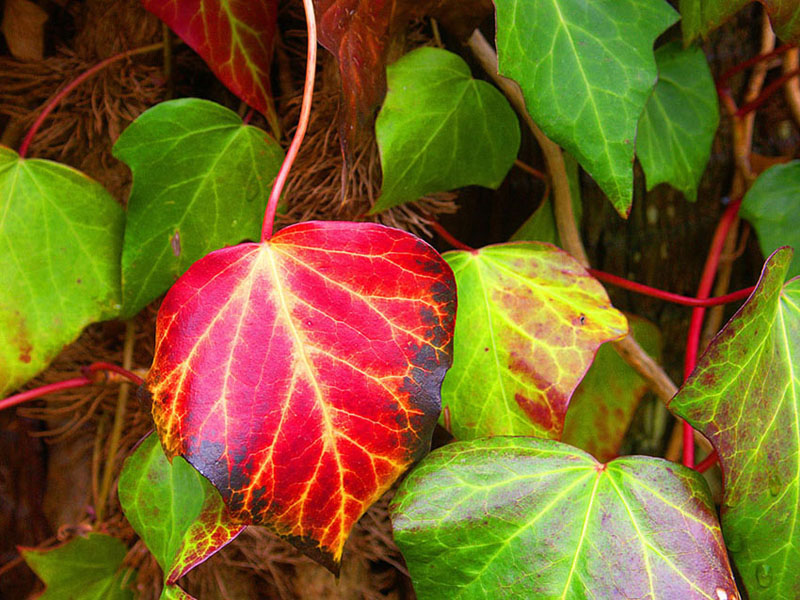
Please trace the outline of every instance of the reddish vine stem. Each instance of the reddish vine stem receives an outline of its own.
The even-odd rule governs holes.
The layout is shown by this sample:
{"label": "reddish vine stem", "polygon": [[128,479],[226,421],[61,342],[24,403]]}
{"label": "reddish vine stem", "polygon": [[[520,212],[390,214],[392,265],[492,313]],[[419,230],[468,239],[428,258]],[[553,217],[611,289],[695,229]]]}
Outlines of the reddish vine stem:
{"label": "reddish vine stem", "polygon": [[695,466],[695,470],[703,474],[706,471],[716,463],[718,459],[718,456],[716,450],[713,450],[708,456]]}
{"label": "reddish vine stem", "polygon": [[6,409],[43,396],[60,391],[88,386],[99,382],[94,375],[99,372],[108,371],[117,373],[137,385],[143,384],[143,379],[134,373],[117,365],[104,362],[96,362],[82,369],[83,376],[45,385],[10,396],[0,401],[0,410]]}
{"label": "reddish vine stem", "polygon": [[794,44],[785,44],[768,52],[761,54],[739,63],[724,72],[719,78],[717,84],[717,89],[727,89],[727,81],[740,72],[758,64],[776,57],[796,47]]}
{"label": "reddish vine stem", "polygon": [[34,137],[45,120],[66,96],[82,83],[111,64],[118,61],[135,55],[148,53],[160,49],[164,47],[164,42],[159,42],[150,45],[126,51],[108,58],[100,62],[87,70],[73,80],[55,95],[45,107],[39,115],[27,133],[20,146],[19,152],[20,157],[24,158]]}
{"label": "reddish vine stem", "polygon": [[597,269],[589,268],[588,272],[597,279],[606,283],[648,296],[660,299],[676,304],[693,307],[709,307],[722,305],[745,299],[751,294],[755,286],[746,288],[724,295],[702,299],[685,296],[638,283]]}
{"label": "reddish vine stem", "polygon": [[87,386],[93,383],[91,379],[85,376],[80,377],[67,380],[46,385],[10,396],[0,401],[0,410],[6,409],[36,398],[52,393],[64,390]]}
{"label": "reddish vine stem", "polygon": [[308,125],[313,95],[316,64],[317,38],[316,22],[312,0],[303,0],[306,17],[308,33],[308,47],[307,54],[306,75],[300,114],[297,128],[282,165],[276,178],[266,207],[262,230],[261,241],[265,242],[271,238],[274,231],[274,224],[278,203],[293,163],[297,155]]}
{"label": "reddish vine stem", "polygon": [[471,252],[475,252],[475,249],[460,241],[448,231],[436,220],[430,219],[429,223],[432,229],[451,245],[456,248]]}
{"label": "reddish vine stem", "polygon": [[[737,218],[741,200],[739,199],[730,204],[721,217],[713,236],[711,245],[701,278],[696,297],[700,299],[707,299],[712,288],[719,263],[725,239],[730,228]],[[703,320],[705,313],[705,307],[697,307],[692,312],[687,339],[684,367],[684,380],[688,379],[696,365]],[[692,427],[684,420],[683,425],[683,464],[691,469],[694,465],[694,433]]]}
{"label": "reddish vine stem", "polygon": [[787,82],[800,74],[800,69],[795,69],[786,73],[768,85],[759,96],[752,101],[747,103],[735,112],[735,116],[740,118],[757,109],[779,89]]}

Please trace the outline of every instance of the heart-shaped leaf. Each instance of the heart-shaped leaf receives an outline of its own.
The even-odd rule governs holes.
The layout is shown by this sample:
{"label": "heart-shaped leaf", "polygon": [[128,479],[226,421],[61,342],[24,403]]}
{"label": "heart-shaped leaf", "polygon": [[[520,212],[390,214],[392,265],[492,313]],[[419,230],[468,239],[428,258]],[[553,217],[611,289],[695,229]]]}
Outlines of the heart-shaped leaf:
{"label": "heart-shaped leaf", "polygon": [[338,59],[343,98],[341,126],[343,144],[348,149],[361,133],[371,128],[374,111],[379,105],[385,92],[385,66],[389,52],[397,37],[403,37],[409,21],[427,16],[435,18],[458,36],[468,36],[493,9],[489,0],[384,0],[377,2],[370,0],[313,0],[317,17],[320,43]]}
{"label": "heart-shaped leaf", "polygon": [[216,251],[194,264],[168,293],[158,315],[155,360],[147,381],[153,396],[153,413],[167,456],[182,455],[216,486],[238,523],[264,524],[336,572],[346,537],[354,523],[406,468],[426,452],[440,409],[440,385],[451,358],[456,286],[448,265],[430,246],[408,233],[374,224],[308,222],[284,228],[265,243],[251,243]]}
{"label": "heart-shaped leaf", "polygon": [[519,82],[529,113],[546,134],[573,154],[604,191],[620,214],[627,217],[632,201],[633,171],[632,166],[638,121],[656,81],[657,73],[652,47],[656,38],[679,17],[664,0],[496,0],[497,30],[497,45],[500,73]]}
{"label": "heart-shaped leaf", "polygon": [[725,479],[721,516],[724,534],[734,562],[751,599],[795,599],[800,593],[800,419],[800,279],[793,279],[784,286],[784,277],[791,260],[792,250],[785,248],[775,252],[767,261],[755,291],[712,342],[692,375],[668,406],[704,434],[717,451]]}
{"label": "heart-shaped leaf", "polygon": [[[755,229],[762,252],[766,257],[781,246],[788,245],[800,250],[800,228],[798,228],[798,215],[800,215],[800,161],[795,160],[789,163],[770,167],[759,176],[747,192],[742,202],[740,215],[751,223]],[[795,253],[786,276],[792,278],[800,273],[800,253]]]}
{"label": "heart-shaped leaf", "polygon": [[118,495],[126,518],[161,566],[166,584],[171,584],[230,542],[242,531],[243,526],[232,524],[232,519],[217,490],[184,459],[177,457],[170,463],[165,456],[157,435],[152,434],[143,440],[133,454],[125,460],[118,486]]}
{"label": "heart-shaped leaf", "polygon": [[203,58],[220,81],[245,102],[269,118],[274,112],[272,105],[270,89],[270,72],[277,24],[278,0],[253,0],[241,1],[219,0],[142,0],[144,7],[162,20],[182,39]]}
{"label": "heart-shaped leaf", "polygon": [[124,215],[121,208],[101,185],[74,169],[52,162],[36,159],[23,159],[13,150],[0,146],[0,398],[43,370],[65,345],[73,341],[87,324],[116,316],[120,308],[120,285],[119,266]]}
{"label": "heart-shaped leaf", "polygon": [[530,242],[517,242],[486,247],[472,252],[454,251],[443,255],[454,271],[458,289],[459,317],[457,321],[453,367],[447,375],[442,391],[443,404],[449,412],[450,428],[457,439],[469,439],[490,435],[531,435],[554,438],[560,437],[570,397],[589,367],[600,343],[623,337],[627,331],[625,316],[611,306],[604,288],[570,255],[549,244]]}
{"label": "heart-shaped leaf", "polygon": [[134,596],[128,584],[135,577],[132,570],[123,568],[122,562],[128,550],[120,540],[110,536],[91,532],[87,537],[77,537],[62,545],[48,550],[42,550],[21,548],[21,554],[28,565],[46,585],[46,590],[42,595],[38,596],[39,600],[65,600],[69,599],[92,600],[133,600]]}
{"label": "heart-shaped leaf", "polygon": [[394,536],[407,563],[419,600],[447,598],[615,599],[624,598],[738,600],[711,496],[701,475],[679,465],[650,457],[625,457],[603,465],[581,451],[551,440],[501,437],[449,444],[433,452],[405,479],[393,501],[392,518]]}
{"label": "heart-shaped leaf", "polygon": [[520,131],[517,117],[505,97],[490,84],[472,78],[467,63],[457,55],[442,49],[426,47],[412,51],[387,68],[388,90],[375,127],[381,158],[383,177],[381,194],[370,213],[375,213],[408,201],[414,201],[427,194],[473,185],[495,188],[504,180],[516,157],[520,141]]}
{"label": "heart-shaped leaf", "polygon": [[151,301],[166,291],[189,266],[213,250],[249,239],[258,239],[272,180],[277,173],[283,158],[283,151],[263,130],[244,125],[235,113],[213,102],[190,98],[164,102],[146,111],[123,132],[114,147],[115,156],[129,165],[134,175],[134,186],[129,200],[122,259],[123,317],[132,317]]}
{"label": "heart-shaped leaf", "polygon": [[[603,463],[616,457],[640,400],[648,390],[647,382],[607,344],[599,349],[589,370],[572,396],[566,416],[561,441],[585,450]],[[661,335],[659,330],[653,323],[634,315],[626,315],[632,333],[644,350],[656,361],[660,361]]]}
{"label": "heart-shaped leaf", "polygon": [[658,70],[658,81],[639,121],[636,151],[645,173],[648,191],[660,183],[668,183],[685,194],[688,200],[695,201],[700,180],[709,158],[712,144],[719,121],[717,92],[704,53],[700,48],[692,47],[684,50],[677,41],[660,47],[655,53]]}
{"label": "heart-shaped leaf", "polygon": [[[705,37],[712,31],[720,26],[753,0],[680,0],[683,36],[686,44],[701,36]],[[784,42],[800,42],[800,6],[796,0],[759,0],[766,8],[776,33]]]}

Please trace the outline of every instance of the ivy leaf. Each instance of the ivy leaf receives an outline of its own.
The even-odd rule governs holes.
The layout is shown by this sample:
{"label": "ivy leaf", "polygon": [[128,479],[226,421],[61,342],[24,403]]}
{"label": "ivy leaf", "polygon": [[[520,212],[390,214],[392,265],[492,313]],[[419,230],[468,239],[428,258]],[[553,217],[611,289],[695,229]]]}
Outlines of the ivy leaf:
{"label": "ivy leaf", "polygon": [[387,68],[388,92],[375,126],[383,174],[381,194],[370,213],[375,213],[403,203],[416,200],[425,195],[474,184],[495,189],[501,184],[516,158],[520,141],[520,131],[517,117],[505,97],[490,84],[472,78],[467,63],[457,55],[441,49],[426,47],[412,51]]}
{"label": "ivy leaf", "polygon": [[147,382],[153,397],[153,414],[167,457],[182,456],[212,482],[221,493],[236,523],[265,525],[336,573],[345,540],[358,518],[413,463],[427,451],[440,408],[440,385],[451,360],[456,287],[449,267],[431,247],[406,232],[368,223],[306,222],[282,229],[267,242],[245,244],[216,251],[199,261],[170,289],[158,314],[155,358]]}
{"label": "ivy leaf", "polygon": [[338,59],[343,98],[341,123],[342,141],[346,150],[355,142],[359,134],[370,128],[374,111],[380,104],[385,92],[385,65],[390,51],[395,45],[395,38],[403,36],[410,21],[428,16],[435,18],[459,37],[467,37],[493,9],[490,0],[385,0],[378,2],[371,0],[313,0],[317,17],[320,43]]}
{"label": "ivy leaf", "polygon": [[445,379],[442,391],[443,404],[449,411],[451,432],[460,440],[495,435],[531,435],[553,438],[560,438],[570,397],[589,367],[600,343],[624,337],[627,330],[626,318],[611,306],[604,288],[571,256],[548,243],[520,242],[489,246],[472,252],[454,251],[443,255],[454,271],[458,288],[459,316],[457,321],[453,367]]}
{"label": "ivy leaf", "polygon": [[160,600],[197,600],[183,590],[183,589],[176,585],[165,585],[160,596]]}
{"label": "ivy leaf", "polygon": [[521,86],[529,113],[547,135],[570,152],[601,187],[621,215],[626,218],[632,202],[633,171],[632,166],[638,121],[656,81],[657,73],[652,47],[656,38],[679,17],[664,0],[548,0],[496,0],[497,40],[500,73],[517,81]]}
{"label": "ivy leaf", "polygon": [[[631,367],[625,362],[613,348],[605,345],[599,349],[589,370],[572,396],[566,416],[562,441],[585,450],[602,462],[615,458],[639,403],[648,389],[646,381]],[[660,361],[661,335],[659,329],[649,321],[634,315],[626,315],[632,333],[643,348],[656,362]]]}
{"label": "ivy leaf", "polygon": [[134,600],[133,592],[129,589],[128,582],[134,578],[134,571],[123,568],[122,562],[128,550],[121,541],[111,536],[91,532],[87,537],[77,537],[62,545],[48,550],[41,550],[21,548],[21,554],[28,565],[46,585],[46,589],[38,600],[66,600],[70,599],[91,600]]}
{"label": "ivy leaf", "polygon": [[725,537],[734,562],[751,599],[797,598],[800,591],[800,512],[800,448],[797,443],[800,438],[800,380],[797,369],[800,362],[800,278],[782,285],[791,260],[791,249],[778,249],[767,261],[756,288],[750,297],[714,339],[689,378],[668,407],[705,435],[717,451],[725,480],[721,518]]}
{"label": "ivy leaf", "polygon": [[[680,8],[684,41],[687,45],[700,36],[705,37],[712,31],[720,26],[745,6],[750,4],[752,0],[680,0]],[[758,0],[765,6],[777,35],[785,42],[800,42],[800,7],[795,0]]]}
{"label": "ivy leaf", "polygon": [[[796,160],[786,164],[773,166],[762,173],[755,181],[744,197],[739,214],[752,224],[756,232],[762,252],[766,257],[780,246],[788,245],[800,250],[800,231],[797,226],[797,216],[800,212],[800,161]],[[800,254],[795,254],[787,273],[789,278],[800,274]]]}
{"label": "ivy leaf", "polygon": [[185,42],[200,55],[220,81],[245,102],[269,118],[274,114],[270,89],[270,74],[277,24],[278,0],[249,0],[245,2],[222,0],[142,0],[144,7],[163,21]]}
{"label": "ivy leaf", "polygon": [[625,457],[603,465],[581,451],[551,440],[499,437],[449,444],[431,453],[403,482],[392,503],[392,530],[408,566],[419,600],[442,598],[670,598],[716,600],[738,600],[711,496],[701,475],[680,465],[650,457]]}
{"label": "ivy leaf", "polygon": [[119,312],[120,292],[119,266],[124,215],[121,208],[101,185],[74,169],[50,161],[20,158],[13,150],[0,146],[0,398],[44,369],[65,345],[75,340],[86,325],[116,316]]}
{"label": "ivy leaf", "polygon": [[661,47],[655,53],[659,73],[658,81],[639,121],[639,125],[636,151],[646,176],[647,189],[651,191],[658,183],[668,183],[685,194],[688,200],[695,202],[699,183],[710,156],[711,147],[719,121],[719,114],[716,88],[703,51],[696,47],[682,49],[680,43],[674,42]]}
{"label": "ivy leaf", "polygon": [[170,463],[165,456],[157,435],[151,433],[141,443],[132,455],[125,460],[118,486],[118,495],[126,518],[154,556],[164,572],[165,583],[172,584],[197,565],[204,561],[234,539],[244,528],[240,525],[233,525],[231,517],[218,492],[202,475],[182,458],[177,457]]}
{"label": "ivy leaf", "polygon": [[235,113],[213,102],[191,98],[164,102],[146,111],[123,132],[114,147],[114,155],[128,164],[134,175],[134,186],[129,200],[122,259],[123,317],[128,318],[136,314],[151,301],[165,292],[190,265],[213,250],[249,239],[258,239],[271,184],[280,167],[284,152],[263,130],[245,125]]}

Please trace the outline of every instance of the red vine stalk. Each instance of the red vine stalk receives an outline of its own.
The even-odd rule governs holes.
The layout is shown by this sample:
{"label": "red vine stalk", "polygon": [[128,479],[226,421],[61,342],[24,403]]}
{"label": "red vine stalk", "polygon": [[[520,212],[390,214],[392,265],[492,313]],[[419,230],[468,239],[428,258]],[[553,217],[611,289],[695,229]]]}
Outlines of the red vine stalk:
{"label": "red vine stalk", "polygon": [[19,152],[20,157],[24,158],[34,137],[45,120],[66,96],[82,83],[111,64],[118,61],[135,55],[147,53],[160,49],[164,47],[164,41],[153,44],[126,51],[108,58],[100,62],[87,70],[70,82],[51,99],[37,118],[27,133],[20,146]]}
{"label": "red vine stalk", "polygon": [[297,155],[308,125],[313,95],[316,64],[317,38],[317,30],[313,4],[313,0],[303,0],[306,17],[308,33],[308,47],[307,54],[306,75],[300,115],[296,131],[275,181],[267,204],[262,229],[261,241],[265,242],[271,238],[274,231],[274,224],[278,203],[293,163]]}
{"label": "red vine stalk", "polygon": [[432,229],[451,245],[456,248],[470,252],[475,252],[475,249],[460,241],[441,225],[438,221],[431,219],[429,223]]}
{"label": "red vine stalk", "polygon": [[91,379],[85,376],[75,378],[46,385],[10,396],[0,401],[0,411],[43,396],[52,393],[64,390],[87,386],[93,383]]}
{"label": "red vine stalk", "polygon": [[[708,298],[711,291],[721,256],[723,246],[729,230],[737,218],[741,200],[736,200],[727,207],[720,220],[714,233],[711,245],[701,278],[696,297],[700,299]],[[705,313],[705,307],[697,307],[692,312],[687,339],[684,367],[684,380],[688,379],[696,365],[703,320]],[[691,469],[694,465],[694,432],[690,425],[683,421],[683,464]]]}
{"label": "red vine stalk", "polygon": [[800,74],[800,69],[795,69],[786,73],[768,85],[759,96],[752,101],[747,103],[736,111],[735,116],[742,117],[757,109],[779,89],[787,82]]}

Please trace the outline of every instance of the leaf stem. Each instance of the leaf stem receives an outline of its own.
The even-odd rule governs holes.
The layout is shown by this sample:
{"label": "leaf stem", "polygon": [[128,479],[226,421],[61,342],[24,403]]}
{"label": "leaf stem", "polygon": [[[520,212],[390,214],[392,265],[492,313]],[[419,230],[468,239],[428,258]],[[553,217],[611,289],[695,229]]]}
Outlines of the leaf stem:
{"label": "leaf stem", "polygon": [[714,450],[699,463],[695,466],[695,470],[700,473],[704,473],[718,461],[718,456],[716,450]]}
{"label": "leaf stem", "polygon": [[437,233],[447,242],[454,247],[463,250],[470,252],[475,252],[475,249],[460,241],[447,230],[437,221],[430,218],[429,223],[432,229]]}
{"label": "leaf stem", "polygon": [[589,267],[588,272],[598,280],[641,294],[681,305],[695,307],[709,307],[721,305],[745,299],[751,294],[755,286],[748,287],[725,295],[703,299],[690,297],[658,289],[642,284],[608,273]]}
{"label": "leaf stem", "polygon": [[274,222],[279,200],[292,165],[297,155],[308,125],[313,96],[316,65],[317,39],[317,30],[313,4],[313,0],[303,0],[306,17],[308,33],[308,45],[305,82],[300,115],[297,128],[282,165],[273,185],[265,213],[262,229],[261,241],[265,242],[271,238],[274,231]]}
{"label": "leaf stem", "polygon": [[[99,502],[96,507],[96,522],[102,522],[111,486],[111,481],[127,408],[130,386],[126,381],[119,386],[117,403],[109,443],[106,460],[98,496]],[[127,320],[123,348],[123,364],[122,369],[129,374],[132,364],[135,336],[135,330],[133,320]]]}
{"label": "leaf stem", "polygon": [[764,102],[786,83],[800,74],[800,69],[795,69],[788,72],[769,84],[757,98],[752,101],[747,103],[735,112],[735,117],[742,117],[755,110],[761,106]]}
{"label": "leaf stem", "polygon": [[[702,299],[708,298],[713,285],[720,259],[724,242],[730,228],[736,220],[741,203],[741,199],[737,199],[728,206],[721,217],[714,234],[695,298]],[[687,339],[683,373],[684,380],[688,379],[696,365],[703,320],[705,313],[705,307],[695,307],[692,313]],[[694,465],[694,433],[690,425],[683,421],[683,464],[691,469]]]}
{"label": "leaf stem", "polygon": [[27,133],[20,146],[19,153],[22,158],[26,156],[30,145],[34,137],[45,120],[66,96],[82,83],[111,64],[125,58],[140,54],[148,53],[160,49],[164,47],[164,41],[126,51],[105,59],[87,70],[70,82],[51,99],[39,115]]}
{"label": "leaf stem", "polygon": [[93,380],[83,375],[82,377],[70,379],[45,385],[10,396],[0,401],[0,410],[12,407],[30,400],[36,399],[48,394],[64,390],[82,387],[93,384]]}
{"label": "leaf stem", "polygon": [[145,382],[141,377],[125,368],[111,363],[103,362],[96,362],[86,367],[86,373],[109,372],[113,372],[118,374],[127,379],[135,385],[141,385]]}

